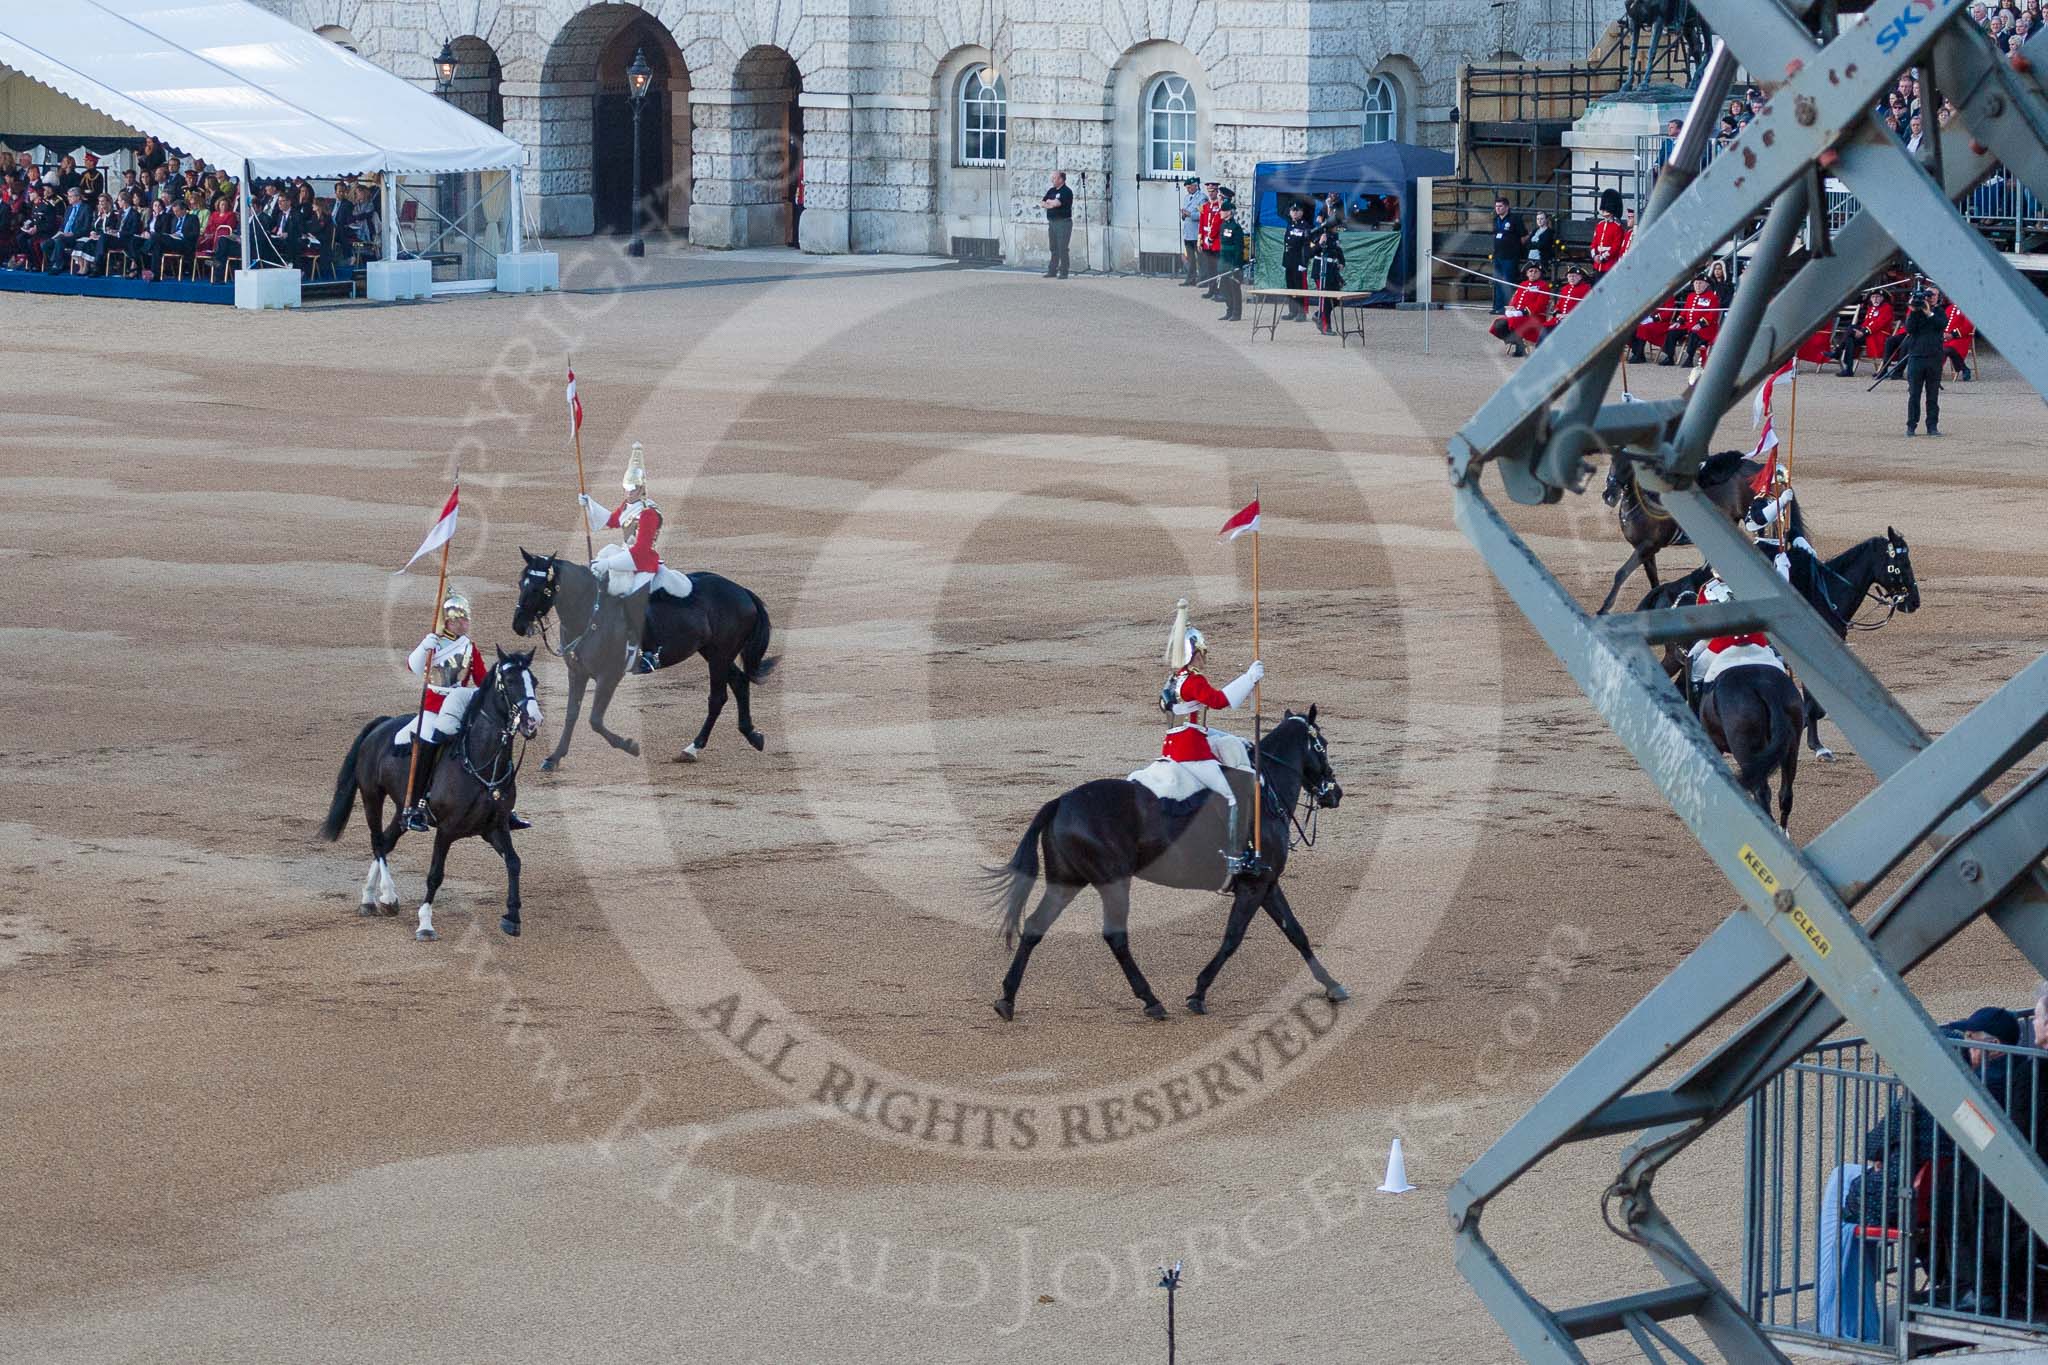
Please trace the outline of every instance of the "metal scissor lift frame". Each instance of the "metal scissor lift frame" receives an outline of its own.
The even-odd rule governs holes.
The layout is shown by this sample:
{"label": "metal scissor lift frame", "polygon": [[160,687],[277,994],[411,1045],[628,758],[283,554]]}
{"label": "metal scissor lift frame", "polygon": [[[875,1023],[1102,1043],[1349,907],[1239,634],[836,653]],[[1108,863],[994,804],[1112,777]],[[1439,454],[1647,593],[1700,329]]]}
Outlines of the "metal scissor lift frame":
{"label": "metal scissor lift frame", "polygon": [[[2048,199],[2048,105],[2031,65],[2048,60],[2048,34],[2008,62],[1970,22],[1960,0],[1889,0],[1844,28],[1831,0],[1697,0],[1718,37],[1677,146],[1626,255],[1451,443],[1456,518],[1503,585],[1740,894],[1743,904],[1470,1167],[1448,1197],[1459,1268],[1526,1359],[1582,1363],[1581,1339],[1625,1331],[1649,1361],[1699,1359],[1664,1324],[1690,1318],[1720,1353],[1739,1362],[1785,1358],[1656,1206],[1651,1185],[1663,1165],[1846,1019],[1870,1042],[2029,1225],[2048,1229],[2048,1171],[1974,1074],[1944,1044],[1902,975],[1983,914],[2048,976],[2048,769],[1991,804],[1983,791],[2048,737],[2048,654],[1933,741],[1694,483],[1717,421],[1901,248],[1923,264],[2040,393],[2048,394],[2048,304],[1962,219],[1952,203],[2000,162]],[[1652,655],[1663,643],[1764,629],[1882,783],[1803,849],[1740,789]],[[1490,464],[1516,502],[1543,504],[1584,488],[1593,451],[1624,450],[1740,600],[1655,613],[1594,618],[1580,607],[1480,489]],[[1536,1300],[1483,1238],[1480,1221],[1488,1202],[1561,1145],[1637,1132],[1602,1209],[1649,1257],[1665,1286],[1605,1302],[1556,1310]],[[1698,383],[1685,400],[1608,404],[1604,399],[1627,337],[1718,245],[1767,213],[1762,239]],[[1949,94],[1959,115],[1916,159],[1870,113],[1906,69],[1919,70],[1924,108]],[[1636,1088],[1788,962],[1805,977],[1665,1088]],[[1704,171],[1692,172],[1739,60],[1754,74],[1785,73],[1762,115]],[[1859,923],[1850,911],[1925,840],[1935,851],[1905,885]],[[1861,210],[1830,235],[1821,186],[1824,171],[1848,182]]]}

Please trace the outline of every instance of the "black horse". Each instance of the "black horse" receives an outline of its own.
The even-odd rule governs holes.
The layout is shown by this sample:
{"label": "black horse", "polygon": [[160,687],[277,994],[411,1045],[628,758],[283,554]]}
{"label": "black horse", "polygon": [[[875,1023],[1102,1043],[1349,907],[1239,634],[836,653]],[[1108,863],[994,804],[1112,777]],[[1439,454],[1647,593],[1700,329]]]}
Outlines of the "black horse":
{"label": "black horse", "polygon": [[[1619,528],[1633,551],[1614,577],[1612,585],[1597,614],[1605,614],[1612,607],[1624,583],[1638,566],[1642,567],[1654,593],[1659,585],[1655,561],[1656,554],[1678,540],[1680,529],[1671,514],[1640,488],[1633,466],[1620,452],[1614,453],[1603,500],[1617,507]],[[1764,467],[1735,449],[1716,453],[1701,463],[1697,487],[1734,521],[1739,521],[1751,501],[1751,484]]]}
{"label": "black horse", "polygon": [[[499,927],[510,937],[521,933],[519,881],[521,865],[511,839],[510,818],[516,803],[516,781],[521,749],[516,739],[533,736],[542,720],[531,671],[532,651],[507,655],[501,648],[489,676],[474,698],[456,734],[444,743],[427,789],[435,842],[415,935],[421,942],[435,939],[431,904],[443,881],[448,848],[459,839],[479,835],[492,845],[504,861],[508,883],[506,910]],[[359,907],[360,913],[395,915],[399,896],[386,859],[404,832],[402,815],[410,768],[408,747],[394,744],[395,735],[413,716],[389,716],[370,720],[357,734],[340,768],[329,812],[318,833],[324,841],[336,840],[360,792],[373,855]],[[387,797],[395,808],[388,825],[383,814]]]}
{"label": "black horse", "polygon": [[[1668,40],[1674,54],[1684,60],[1688,85],[1696,82],[1710,47],[1711,31],[1688,0],[1624,0],[1622,21],[1629,41],[1622,89],[1647,88]],[[1651,34],[1645,43],[1644,33]]]}
{"label": "black horse", "polygon": [[1730,667],[1704,689],[1699,708],[1700,721],[1710,739],[1736,762],[1738,783],[1768,812],[1771,804],[1769,781],[1774,768],[1779,774],[1779,824],[1788,830],[1799,752],[1798,739],[1805,712],[1799,687],[1785,670],[1764,663]]}
{"label": "black horse", "polygon": [[[1922,603],[1907,541],[1891,526],[1883,536],[1874,536],[1823,562],[1797,547],[1796,541],[1806,539],[1804,516],[1796,501],[1792,506],[1792,535],[1796,545],[1788,557],[1792,569],[1791,583],[1842,639],[1873,592],[1887,608],[1885,622],[1893,612],[1915,613]],[[1711,571],[1704,565],[1685,577],[1652,590],[1638,605],[1638,610],[1675,605],[1697,595]],[[1832,761],[1833,751],[1821,743],[1817,724],[1827,714],[1817,698],[1803,694],[1807,744],[1818,761]],[[1885,623],[1881,621],[1866,628],[1877,629]]]}
{"label": "black horse", "polygon": [[[1016,946],[995,1010],[1005,1021],[1013,1017],[1018,989],[1033,951],[1070,901],[1089,885],[1097,889],[1103,904],[1103,937],[1148,1017],[1163,1020],[1167,1015],[1136,963],[1129,947],[1130,882],[1135,877],[1164,886],[1212,892],[1226,881],[1227,805],[1212,792],[1186,802],[1165,803],[1149,789],[1128,779],[1101,779],[1082,784],[1044,805],[1030,823],[1009,863],[986,871],[1005,944]],[[1205,996],[1216,975],[1238,947],[1253,913],[1263,907],[1297,950],[1330,1001],[1344,1001],[1349,995],[1323,967],[1278,884],[1288,858],[1290,819],[1305,790],[1317,809],[1337,807],[1342,797],[1313,705],[1304,716],[1290,712],[1258,745],[1267,790],[1260,811],[1264,871],[1239,877],[1222,945],[1200,973],[1187,1003],[1193,1013],[1206,1013]],[[1022,913],[1039,873],[1042,845],[1046,892],[1027,921]],[[1248,780],[1240,790],[1239,802],[1252,799]]]}
{"label": "black horse", "polygon": [[[709,666],[710,688],[707,715],[697,736],[675,757],[678,762],[693,761],[707,743],[730,690],[737,701],[739,731],[756,750],[764,749],[765,737],[752,724],[750,686],[767,678],[778,660],[768,654],[772,626],[766,606],[755,593],[711,572],[689,573],[692,590],[684,600],[656,593],[647,600],[641,650],[660,669],[701,654]],[[524,562],[512,627],[522,637],[540,629],[545,642],[546,618],[553,612],[566,638],[559,651],[569,671],[570,690],[567,711],[556,748],[543,762],[543,770],[555,770],[569,746],[587,684],[596,682],[589,726],[615,748],[639,755],[639,743],[605,729],[604,715],[625,670],[628,626],[625,611],[599,611],[601,585],[597,575],[580,562],[531,554],[521,549]]]}

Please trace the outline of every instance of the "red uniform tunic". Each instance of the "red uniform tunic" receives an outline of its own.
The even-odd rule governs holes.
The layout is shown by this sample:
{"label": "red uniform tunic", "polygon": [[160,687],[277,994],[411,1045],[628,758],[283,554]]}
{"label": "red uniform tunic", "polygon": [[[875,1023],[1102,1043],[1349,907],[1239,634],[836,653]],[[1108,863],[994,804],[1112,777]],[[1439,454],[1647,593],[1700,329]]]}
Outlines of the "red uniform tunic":
{"label": "red uniform tunic", "polygon": [[1591,258],[1594,269],[1603,272],[1612,268],[1619,260],[1626,246],[1627,232],[1624,224],[1617,219],[1603,218],[1596,224],[1591,243]]}
{"label": "red uniform tunic", "polygon": [[1205,200],[1198,214],[1197,246],[1200,251],[1217,253],[1220,249],[1221,210],[1219,204],[1213,201]]}
{"label": "red uniform tunic", "polygon": [[1883,294],[1874,296],[1866,306],[1860,324],[1866,332],[1864,347],[1867,357],[1873,360],[1881,359],[1887,342],[1896,329],[1893,308]]}
{"label": "red uniform tunic", "polygon": [[1802,343],[1795,353],[1797,359],[1818,365],[1828,363],[1833,358],[1833,333],[1831,328],[1824,327],[1817,330]]}
{"label": "red uniform tunic", "polygon": [[1683,304],[1678,296],[1674,296],[1638,325],[1635,331],[1635,338],[1647,347],[1661,349],[1678,321]]}
{"label": "red uniform tunic", "polygon": [[1692,334],[1700,345],[1711,345],[1717,335],[1723,314],[1721,302],[1718,295],[1709,290],[1689,294],[1685,300],[1678,324],[1679,330]]}
{"label": "red uniform tunic", "polygon": [[[486,673],[479,651],[472,642],[467,654],[467,668],[451,663],[436,666],[430,654],[426,667],[431,680],[425,690],[423,709],[434,714],[441,711],[451,689],[457,687],[480,687],[486,682]],[[436,636],[435,653],[446,646],[440,642],[447,638]],[[452,678],[444,684],[442,678]]]}
{"label": "red uniform tunic", "polygon": [[[627,547],[636,572],[655,573],[662,567],[654,546],[662,524],[661,514],[653,503],[644,501],[636,525],[634,541]],[[630,499],[614,510],[606,523],[607,528],[621,527],[621,517],[633,503]]]}
{"label": "red uniform tunic", "polygon": [[1162,748],[1162,757],[1177,762],[1215,761],[1205,730],[1206,709],[1228,709],[1232,704],[1227,696],[1190,668],[1175,676],[1175,696],[1179,702],[1204,708],[1189,715],[1167,733]]}
{"label": "red uniform tunic", "polygon": [[1551,290],[1542,283],[1523,283],[1514,292],[1505,315],[1492,323],[1489,329],[1493,335],[1504,340],[1512,338],[1527,343],[1537,343],[1549,318],[1551,309]]}
{"label": "red uniform tunic", "polygon": [[1558,292],[1556,313],[1544,321],[1544,327],[1554,327],[1566,316],[1591,292],[1591,285],[1587,283],[1574,284],[1566,284]]}
{"label": "red uniform tunic", "polygon": [[1944,349],[1956,358],[1959,364],[1967,363],[1974,341],[1974,324],[1952,303],[1947,309],[1944,337]]}

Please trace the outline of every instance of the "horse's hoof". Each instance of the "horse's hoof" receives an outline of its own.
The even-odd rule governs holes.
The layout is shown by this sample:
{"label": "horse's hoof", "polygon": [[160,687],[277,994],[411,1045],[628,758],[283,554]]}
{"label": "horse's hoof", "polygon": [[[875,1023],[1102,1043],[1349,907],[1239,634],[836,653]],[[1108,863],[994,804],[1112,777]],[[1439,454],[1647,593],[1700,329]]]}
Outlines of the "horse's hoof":
{"label": "horse's hoof", "polygon": [[693,747],[687,747],[678,753],[673,761],[677,763],[695,763],[698,759],[698,751]]}
{"label": "horse's hoof", "polygon": [[1186,1006],[1191,1013],[1198,1015],[1207,1015],[1205,999],[1202,995],[1197,994],[1186,997]]}
{"label": "horse's hoof", "polygon": [[1326,985],[1325,999],[1336,1004],[1350,1000],[1350,993],[1340,984],[1331,982]]}
{"label": "horse's hoof", "polygon": [[642,751],[638,740],[626,739],[621,746],[630,756],[639,757]]}
{"label": "horse's hoof", "polygon": [[1144,1013],[1147,1018],[1155,1020],[1165,1020],[1168,1016],[1167,1011],[1163,1004],[1155,1000],[1145,1006]]}
{"label": "horse's hoof", "polygon": [[1836,760],[1836,755],[1832,750],[1826,747],[1822,747],[1814,751],[1814,759],[1819,762],[1832,762]]}
{"label": "horse's hoof", "polygon": [[766,737],[764,733],[757,730],[745,732],[744,738],[758,751],[763,751],[765,747]]}
{"label": "horse's hoof", "polygon": [[416,930],[415,937],[417,942],[432,942],[437,940],[438,936],[432,928],[421,928]]}
{"label": "horse's hoof", "polygon": [[382,914],[387,917],[395,917],[399,912],[399,904],[396,900],[392,902],[381,904],[379,908]]}
{"label": "horse's hoof", "polygon": [[993,1003],[994,1010],[1003,1020],[1008,1021],[1012,1020],[1014,1015],[1014,1002],[1009,999],[999,999]]}
{"label": "horse's hoof", "polygon": [[541,770],[547,772],[556,771],[560,765],[559,761],[556,757],[550,756],[542,760]]}
{"label": "horse's hoof", "polygon": [[378,908],[374,903],[366,902],[359,905],[358,910],[359,916],[366,917],[375,917],[378,913]]}
{"label": "horse's hoof", "polygon": [[507,937],[519,937],[521,932],[521,922],[509,916],[503,916],[500,921],[500,929]]}

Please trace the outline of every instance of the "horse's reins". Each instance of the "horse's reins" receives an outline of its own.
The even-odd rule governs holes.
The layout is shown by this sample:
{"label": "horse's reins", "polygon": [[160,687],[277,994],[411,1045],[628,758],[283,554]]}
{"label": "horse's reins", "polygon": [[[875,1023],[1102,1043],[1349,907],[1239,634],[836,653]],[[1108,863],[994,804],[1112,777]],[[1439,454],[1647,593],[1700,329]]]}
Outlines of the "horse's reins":
{"label": "horse's reins", "polygon": [[1886,609],[1883,616],[1875,621],[1865,622],[1851,618],[1844,623],[1848,629],[1863,631],[1873,631],[1881,629],[1888,624],[1897,611],[1904,594],[1891,591],[1873,584],[1871,590],[1885,605]]}
{"label": "horse's reins", "polygon": [[[548,606],[535,614],[534,619],[544,646],[553,657],[562,658],[567,657],[595,627],[600,616],[594,609],[592,623],[557,649],[549,634],[549,618],[556,613],[556,568],[552,565],[545,575],[548,587]],[[601,608],[602,598],[601,592],[597,603]]]}
{"label": "horse's reins", "polygon": [[[491,763],[492,775],[478,772],[470,753],[470,737],[473,728],[465,723],[459,752],[465,771],[496,799],[500,788],[513,780],[522,764],[527,745],[526,737],[520,736],[515,756],[513,749],[521,711],[512,701],[506,689],[502,670],[493,669],[493,690],[507,703],[506,718],[499,734],[499,761]],[[531,675],[527,673],[530,691]],[[502,761],[509,759],[509,766]]]}
{"label": "horse's reins", "polygon": [[[1293,808],[1282,811],[1276,793],[1261,779],[1262,805],[1269,804],[1272,809],[1290,822],[1289,851],[1314,847],[1319,829],[1320,799],[1335,784],[1334,779],[1328,779],[1311,789],[1302,766],[1261,752],[1255,758],[1255,763],[1271,762],[1296,773],[1303,781]],[[1310,813],[1305,827],[1297,812],[1304,798],[1308,801]],[[1321,739],[1320,731],[1310,731]]]}

